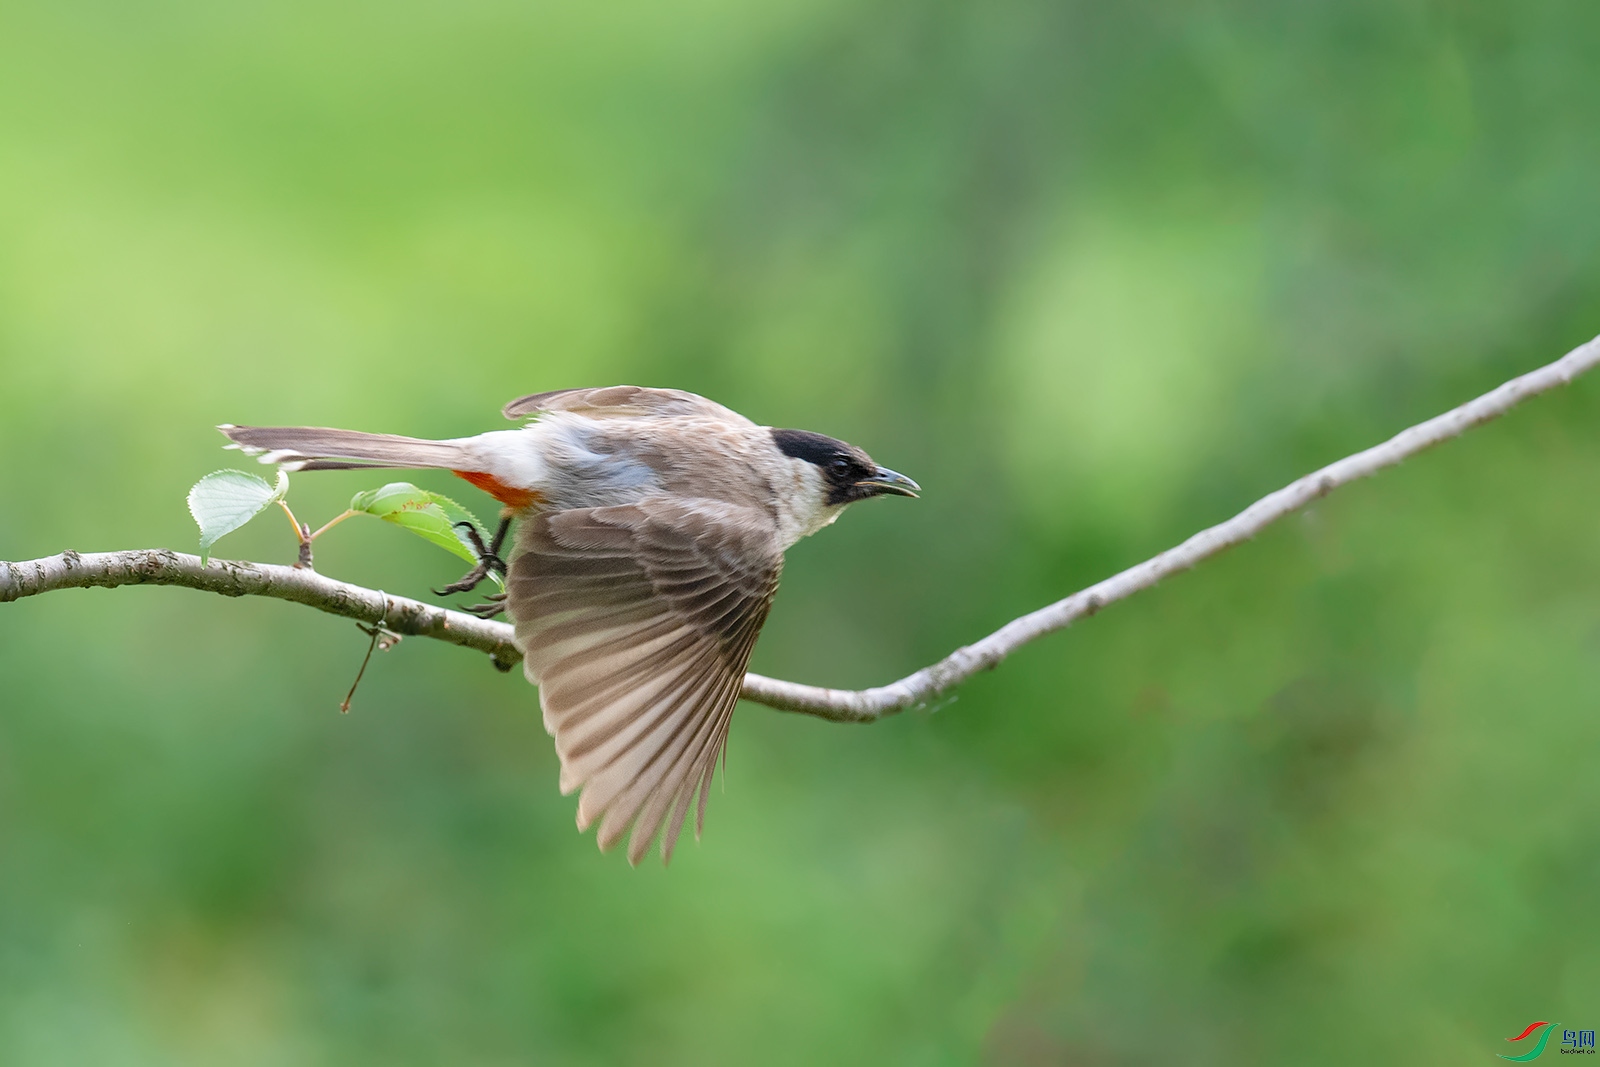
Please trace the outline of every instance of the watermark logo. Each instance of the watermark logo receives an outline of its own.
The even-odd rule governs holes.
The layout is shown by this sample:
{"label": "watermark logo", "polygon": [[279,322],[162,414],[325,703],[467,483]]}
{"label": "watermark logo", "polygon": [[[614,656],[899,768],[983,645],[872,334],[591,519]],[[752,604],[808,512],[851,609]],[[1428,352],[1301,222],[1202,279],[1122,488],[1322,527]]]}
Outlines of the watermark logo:
{"label": "watermark logo", "polygon": [[[1536,1021],[1528,1025],[1519,1035],[1505,1039],[1514,1043],[1523,1041],[1538,1032],[1539,1036],[1533,1047],[1520,1055],[1497,1054],[1500,1058],[1516,1062],[1524,1062],[1538,1058],[1544,1051],[1551,1035],[1556,1032],[1556,1024],[1549,1021]],[[1563,1029],[1560,1054],[1596,1054],[1596,1030],[1571,1030]]]}

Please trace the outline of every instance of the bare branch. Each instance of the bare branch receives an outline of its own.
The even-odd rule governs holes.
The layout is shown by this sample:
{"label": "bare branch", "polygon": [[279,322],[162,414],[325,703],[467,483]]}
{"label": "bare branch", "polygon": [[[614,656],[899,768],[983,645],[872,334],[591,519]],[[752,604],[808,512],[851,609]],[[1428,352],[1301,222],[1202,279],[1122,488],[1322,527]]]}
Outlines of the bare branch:
{"label": "bare branch", "polygon": [[[957,649],[943,660],[888,685],[864,690],[827,689],[747,674],[742,695],[753,702],[842,722],[868,722],[930,701],[980,671],[994,667],[1020,646],[1056,631],[1256,535],[1266,527],[1341,486],[1384,469],[1502,415],[1524,400],[1567,383],[1600,363],[1600,337],[1557,360],[1435,418],[1405,430],[1384,443],[1328,465],[1259,500],[1233,518],[1195,534],[1181,544],[1086,589],[1015,620],[976,643]],[[81,554],[72,552],[22,563],[0,563],[0,603],[61,588],[142,584],[176,585],[234,596],[263,595],[300,603],[402,634],[432,637],[488,653],[499,668],[508,671],[521,657],[512,643],[511,626],[326,578],[308,569],[213,560],[204,568],[197,557],[163,549]]]}
{"label": "bare branch", "polygon": [[305,568],[212,559],[203,567],[198,557],[161,548],[102,553],[65,552],[60,555],[22,562],[0,562],[0,603],[65,588],[111,587],[146,584],[179,586],[232,596],[264,596],[295,602],[407,636],[426,636],[487,653],[501,670],[508,670],[521,660],[509,625],[339,581]]}

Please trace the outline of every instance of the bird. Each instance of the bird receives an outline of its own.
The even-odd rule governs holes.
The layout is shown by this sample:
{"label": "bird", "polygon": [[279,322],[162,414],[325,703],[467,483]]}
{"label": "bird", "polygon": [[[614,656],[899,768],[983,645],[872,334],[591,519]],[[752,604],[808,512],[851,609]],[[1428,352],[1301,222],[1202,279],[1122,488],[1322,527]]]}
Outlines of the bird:
{"label": "bird", "polygon": [[[375,468],[448,469],[501,502],[500,528],[489,542],[470,530],[479,566],[439,593],[464,592],[493,569],[505,575],[503,605],[559,758],[561,794],[579,792],[576,819],[580,832],[599,822],[597,844],[606,852],[628,834],[627,861],[636,866],[659,836],[662,861],[668,863],[696,794],[695,836],[703,832],[707,798],[753,647],[777,592],[785,550],[832,523],[851,503],[881,495],[918,496],[921,487],[850,444],[816,432],[763,426],[701,395],[673,389],[623,385],[542,392],[510,401],[502,413],[523,426],[440,441],[319,427],[218,426],[234,448],[290,471]],[[499,554],[513,520],[516,533],[508,561]]]}

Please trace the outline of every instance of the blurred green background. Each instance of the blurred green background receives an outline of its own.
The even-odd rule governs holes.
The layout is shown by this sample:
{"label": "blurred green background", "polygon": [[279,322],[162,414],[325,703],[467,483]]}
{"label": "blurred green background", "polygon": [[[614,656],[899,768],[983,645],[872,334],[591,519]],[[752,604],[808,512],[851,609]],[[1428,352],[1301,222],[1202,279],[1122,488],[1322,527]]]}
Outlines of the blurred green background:
{"label": "blurred green background", "polygon": [[[1600,8],[1590,2],[774,2],[123,3],[0,3],[0,558],[196,542],[183,494],[199,475],[239,460],[219,450],[216,422],[325,424],[445,437],[502,427],[498,405],[518,393],[618,381],[691,388],[765,422],[840,435],[923,482],[924,499],[866,504],[794,551],[754,669],[844,687],[894,679],[1019,614],[1149,556],[1297,476],[1551,359],[1600,330]],[[0,607],[0,1056],[4,1064],[1487,1064],[1528,1021],[1600,1025],[1600,381],[1585,381],[1299,515],[1228,555],[1025,650],[939,707],[856,728],[742,706],[703,842],[635,870],[576,833],[532,690],[476,655],[418,639],[376,657],[348,717],[336,713],[367,643],[352,624],[298,607],[169,589],[63,592]],[[459,560],[365,519],[318,543],[323,572],[414,597],[460,573]],[[375,479],[344,473],[296,477],[290,502],[317,524]],[[269,515],[218,546],[223,556],[292,561],[287,525]],[[420,478],[488,514],[488,500],[446,476]]]}

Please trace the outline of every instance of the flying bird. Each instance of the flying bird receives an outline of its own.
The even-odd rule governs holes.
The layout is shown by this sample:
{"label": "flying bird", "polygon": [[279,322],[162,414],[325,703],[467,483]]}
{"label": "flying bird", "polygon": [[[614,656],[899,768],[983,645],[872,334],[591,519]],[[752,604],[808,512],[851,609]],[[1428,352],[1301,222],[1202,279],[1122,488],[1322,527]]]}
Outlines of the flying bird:
{"label": "flying bird", "polygon": [[[529,419],[522,427],[444,441],[327,428],[219,426],[235,447],[285,469],[432,468],[450,470],[502,503],[500,528],[488,545],[472,530],[479,566],[441,593],[469,590],[493,568],[506,574],[505,607],[560,760],[562,795],[580,790],[576,823],[584,831],[599,818],[598,845],[609,850],[632,828],[627,858],[636,865],[660,833],[662,858],[668,862],[696,792],[696,837],[702,831],[707,797],[754,644],[777,589],[785,550],[830,523],[852,502],[880,495],[917,496],[917,483],[876,463],[861,449],[815,432],[765,427],[698,395],[678,390],[618,386],[548,392],[515,399],[503,408],[507,419]],[[507,563],[499,555],[511,521],[517,534]]]}

